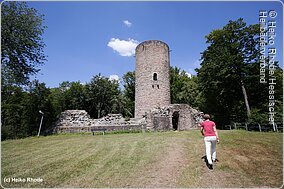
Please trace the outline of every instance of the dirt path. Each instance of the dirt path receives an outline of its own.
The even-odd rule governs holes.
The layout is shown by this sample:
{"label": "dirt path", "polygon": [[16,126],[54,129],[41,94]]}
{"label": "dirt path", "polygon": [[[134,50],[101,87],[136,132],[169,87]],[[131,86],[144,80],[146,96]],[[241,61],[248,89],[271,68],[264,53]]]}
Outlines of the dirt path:
{"label": "dirt path", "polygon": [[232,170],[227,166],[228,162],[222,155],[217,146],[217,149],[219,162],[214,163],[214,169],[212,170],[208,169],[205,162],[201,158],[204,153],[204,146],[202,140],[198,140],[188,141],[191,139],[174,138],[172,142],[170,142],[158,159],[158,162],[152,163],[144,168],[141,172],[144,175],[139,175],[135,180],[135,184],[131,183],[131,187],[136,188],[177,188],[181,187],[185,188],[189,187],[208,188],[229,188],[252,187],[256,186],[251,182],[251,178],[244,175],[237,170]]}
{"label": "dirt path", "polygon": [[250,178],[248,178],[236,172],[221,170],[219,167],[222,165],[222,162],[218,162],[213,170],[210,170],[204,165],[201,170],[200,184],[199,187],[204,188],[238,188],[257,187],[252,184]]}
{"label": "dirt path", "polygon": [[155,163],[152,167],[148,167],[146,171],[145,170],[145,175],[141,177],[137,180],[137,182],[139,186],[137,187],[150,188],[173,188],[177,187],[177,180],[181,174],[184,169],[184,168],[187,163],[186,156],[184,148],[183,140],[182,139],[178,139],[171,143],[165,150],[162,157],[160,157],[161,161],[159,161],[156,165]]}
{"label": "dirt path", "polygon": [[[221,160],[220,158],[219,161],[214,163],[214,167],[213,170],[208,169],[203,159],[200,171],[200,180],[199,187],[204,188],[240,188],[246,187],[244,188],[251,187],[256,187],[258,186],[254,186],[249,178],[241,174],[236,171],[229,170],[225,168],[226,161],[224,158],[223,160],[221,154],[217,159],[221,156]],[[218,149],[217,152],[218,154]]]}
{"label": "dirt path", "polygon": [[[182,174],[185,170],[188,171],[195,171],[193,170],[186,170],[187,164],[191,163],[190,159],[192,158],[196,158],[199,160],[192,162],[199,164],[197,169],[200,174],[194,178],[197,182],[193,185],[203,188],[218,188],[235,187],[237,183],[229,183],[236,175],[223,171],[218,168],[222,165],[222,162],[215,163],[215,166],[213,170],[209,170],[204,161],[201,157],[202,152],[198,151],[193,152],[188,158],[187,155],[187,149],[185,148],[185,144],[186,140],[180,139],[175,138],[175,141],[171,142],[162,155],[159,162],[145,168],[146,169],[140,177],[135,181],[137,181],[134,187],[141,188],[176,188],[180,187],[178,184],[178,179],[181,178]],[[195,148],[199,149],[203,149],[203,143],[199,141],[200,142],[195,143]]]}
{"label": "dirt path", "polygon": [[205,188],[220,188],[235,187],[233,183],[232,184],[227,181],[229,181],[233,178],[234,178],[235,175],[225,172],[226,171],[217,170],[218,164],[214,166],[214,170],[209,170],[205,163],[204,163],[201,170],[200,185],[200,187]]}

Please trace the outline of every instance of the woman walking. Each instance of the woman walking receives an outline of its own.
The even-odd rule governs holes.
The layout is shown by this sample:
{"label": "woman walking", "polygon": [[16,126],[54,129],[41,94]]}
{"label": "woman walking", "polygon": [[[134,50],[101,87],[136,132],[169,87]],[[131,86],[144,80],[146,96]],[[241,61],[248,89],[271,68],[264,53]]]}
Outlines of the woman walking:
{"label": "woman walking", "polygon": [[207,114],[205,114],[204,116],[205,122],[204,120],[201,124],[201,132],[204,137],[205,146],[206,152],[206,156],[208,164],[208,168],[211,169],[213,169],[213,162],[217,161],[216,160],[216,143],[219,142],[218,131],[217,133],[216,124],[212,121],[210,121],[210,116]]}

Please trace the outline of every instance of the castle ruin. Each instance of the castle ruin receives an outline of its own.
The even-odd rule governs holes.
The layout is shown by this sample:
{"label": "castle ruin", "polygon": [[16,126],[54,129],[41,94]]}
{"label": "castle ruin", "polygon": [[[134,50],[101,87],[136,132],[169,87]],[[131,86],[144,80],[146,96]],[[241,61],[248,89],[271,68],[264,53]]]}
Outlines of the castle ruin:
{"label": "castle ruin", "polygon": [[119,114],[109,114],[108,116],[98,119],[91,119],[87,113],[87,112],[80,110],[68,110],[62,113],[54,128],[54,132],[88,132],[94,129],[103,128],[108,131],[117,130],[149,130],[156,131],[160,130],[164,131],[169,130],[184,130],[197,129],[199,121],[202,121],[202,113],[186,104],[171,104],[170,93],[170,63],[169,46],[164,42],[157,40],[149,40],[139,44],[136,48],[135,90],[135,117],[127,121]]}
{"label": "castle ruin", "polygon": [[146,122],[146,128],[153,130],[187,130],[197,128],[197,124],[201,119],[201,113],[186,104],[171,104],[170,93],[170,61],[169,46],[164,42],[156,40],[150,40],[140,43],[136,48],[136,59],[135,82],[136,82],[135,89],[135,118],[145,118]]}
{"label": "castle ruin", "polygon": [[170,105],[170,77],[169,73],[170,69],[169,53],[169,49],[168,45],[163,42],[154,40],[151,40],[140,43],[136,48],[136,55],[135,84],[135,118],[142,118],[143,114],[156,107],[162,107]]}

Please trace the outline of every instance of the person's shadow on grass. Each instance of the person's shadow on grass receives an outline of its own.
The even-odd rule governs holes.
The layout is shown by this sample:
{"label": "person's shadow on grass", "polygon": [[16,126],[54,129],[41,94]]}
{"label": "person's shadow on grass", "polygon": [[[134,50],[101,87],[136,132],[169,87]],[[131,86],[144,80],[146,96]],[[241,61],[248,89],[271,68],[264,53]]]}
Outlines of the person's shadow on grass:
{"label": "person's shadow on grass", "polygon": [[[213,169],[213,166],[209,164],[207,158],[205,154],[203,157],[200,158],[205,160],[204,161],[206,165],[208,168],[209,169]],[[213,162],[219,162],[219,160],[217,159]]]}

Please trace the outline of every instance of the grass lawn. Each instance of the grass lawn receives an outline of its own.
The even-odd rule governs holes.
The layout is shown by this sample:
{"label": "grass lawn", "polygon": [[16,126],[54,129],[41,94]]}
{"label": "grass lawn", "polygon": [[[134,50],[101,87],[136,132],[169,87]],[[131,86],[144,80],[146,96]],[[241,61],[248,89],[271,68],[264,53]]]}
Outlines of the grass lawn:
{"label": "grass lawn", "polygon": [[[67,187],[93,188],[112,187],[195,187],[281,187],[283,178],[282,139],[282,133],[265,133],[241,131],[219,131],[221,141],[217,148],[217,157],[219,161],[214,166],[213,171],[208,169],[201,158],[204,154],[204,143],[199,131],[144,133],[93,135],[79,134],[58,135],[43,137],[32,137],[24,139],[5,141],[1,143],[2,163],[1,169],[2,177],[2,187],[36,187],[40,188]],[[40,179],[31,181],[27,178]]]}

